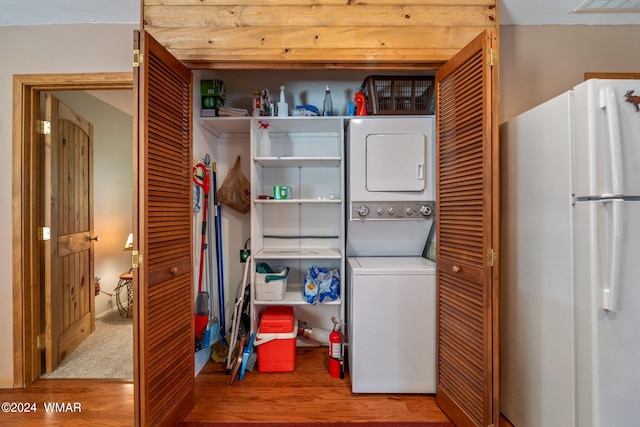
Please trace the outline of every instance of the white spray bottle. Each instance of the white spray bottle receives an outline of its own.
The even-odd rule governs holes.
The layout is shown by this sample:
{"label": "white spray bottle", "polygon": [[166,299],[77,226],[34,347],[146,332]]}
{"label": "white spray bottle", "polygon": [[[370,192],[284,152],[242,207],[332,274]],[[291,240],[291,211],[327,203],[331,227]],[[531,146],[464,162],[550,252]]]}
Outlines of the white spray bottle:
{"label": "white spray bottle", "polygon": [[288,116],[288,105],[285,101],[285,86],[280,86],[280,97],[279,101],[277,105],[277,116]]}
{"label": "white spray bottle", "polygon": [[260,139],[260,143],[259,152],[261,157],[267,157],[271,156],[271,142],[269,134],[269,123],[267,122],[259,121],[259,126],[261,134]]}

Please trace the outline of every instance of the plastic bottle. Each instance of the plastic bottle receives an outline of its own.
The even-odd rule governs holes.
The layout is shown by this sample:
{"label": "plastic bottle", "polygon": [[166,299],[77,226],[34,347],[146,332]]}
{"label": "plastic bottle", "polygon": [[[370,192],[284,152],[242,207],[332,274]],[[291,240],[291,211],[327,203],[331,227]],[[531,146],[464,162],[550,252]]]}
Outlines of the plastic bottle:
{"label": "plastic bottle", "polygon": [[323,116],[333,116],[333,111],[331,95],[330,90],[330,86],[326,84],[325,92],[324,105]]}
{"label": "plastic bottle", "polygon": [[285,101],[285,86],[280,86],[280,99],[277,105],[277,116],[288,116],[288,105]]}
{"label": "plastic bottle", "polygon": [[261,134],[260,139],[260,157],[267,157],[271,156],[271,141],[269,135],[269,123],[261,121],[259,121],[260,130]]}
{"label": "plastic bottle", "polygon": [[261,102],[260,97],[260,92],[258,91],[254,91],[253,98],[253,106],[252,115],[255,116],[259,116],[261,115],[260,110],[260,106]]}
{"label": "plastic bottle", "polygon": [[366,100],[366,96],[364,93],[360,91],[355,94],[355,102],[356,110],[355,115],[358,116],[366,116],[367,114]]}

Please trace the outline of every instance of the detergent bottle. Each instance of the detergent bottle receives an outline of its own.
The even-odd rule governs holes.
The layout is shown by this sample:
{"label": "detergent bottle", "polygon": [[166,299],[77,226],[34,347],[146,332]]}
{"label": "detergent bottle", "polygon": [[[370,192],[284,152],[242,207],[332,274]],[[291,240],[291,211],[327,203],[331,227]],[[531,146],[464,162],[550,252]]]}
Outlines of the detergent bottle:
{"label": "detergent bottle", "polygon": [[364,93],[362,92],[357,92],[354,99],[356,108],[355,116],[364,116],[368,115],[367,111],[366,102],[366,97]]}

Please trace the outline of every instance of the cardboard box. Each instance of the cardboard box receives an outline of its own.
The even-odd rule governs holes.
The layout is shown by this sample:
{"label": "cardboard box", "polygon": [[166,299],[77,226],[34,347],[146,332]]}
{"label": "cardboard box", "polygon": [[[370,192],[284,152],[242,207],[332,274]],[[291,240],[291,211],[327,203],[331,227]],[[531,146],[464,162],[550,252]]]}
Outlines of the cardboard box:
{"label": "cardboard box", "polygon": [[226,89],[223,82],[220,80],[201,80],[201,116],[204,117],[213,117],[218,115],[217,112],[219,108],[223,106],[226,98]]}
{"label": "cardboard box", "polygon": [[297,324],[294,316],[293,307],[289,306],[269,306],[265,310],[262,316],[259,329],[254,345],[257,345],[257,360],[259,372],[289,372],[294,371],[296,350]]}

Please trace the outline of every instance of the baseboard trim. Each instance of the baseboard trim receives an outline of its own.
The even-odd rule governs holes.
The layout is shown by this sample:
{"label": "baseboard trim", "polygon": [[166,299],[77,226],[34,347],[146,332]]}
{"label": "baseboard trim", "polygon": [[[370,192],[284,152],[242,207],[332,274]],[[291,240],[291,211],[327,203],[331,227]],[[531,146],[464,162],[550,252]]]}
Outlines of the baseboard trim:
{"label": "baseboard trim", "polygon": [[10,389],[14,388],[14,384],[13,379],[0,379],[0,389]]}
{"label": "baseboard trim", "polygon": [[118,311],[118,307],[117,306],[110,309],[95,316],[95,320],[98,320],[103,318],[107,316],[111,313],[115,311]]}

